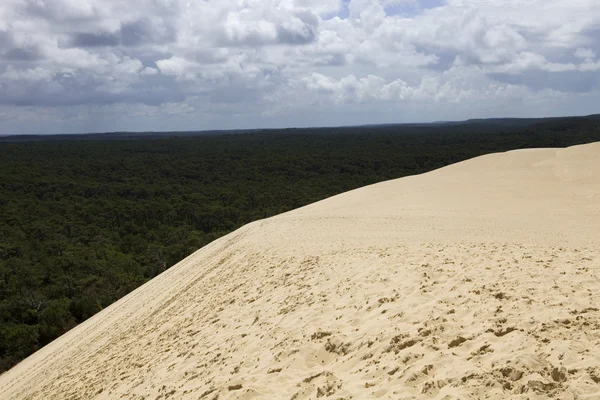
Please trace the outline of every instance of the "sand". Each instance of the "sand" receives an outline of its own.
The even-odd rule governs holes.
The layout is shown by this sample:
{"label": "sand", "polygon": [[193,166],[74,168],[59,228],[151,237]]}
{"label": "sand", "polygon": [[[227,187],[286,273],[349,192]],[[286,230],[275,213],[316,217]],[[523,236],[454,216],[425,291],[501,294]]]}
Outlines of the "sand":
{"label": "sand", "polygon": [[1,399],[372,399],[549,399],[600,399],[600,143],[563,149],[534,149],[487,155],[424,174],[368,186],[271,218],[251,223],[205,247],[20,363],[0,378]]}

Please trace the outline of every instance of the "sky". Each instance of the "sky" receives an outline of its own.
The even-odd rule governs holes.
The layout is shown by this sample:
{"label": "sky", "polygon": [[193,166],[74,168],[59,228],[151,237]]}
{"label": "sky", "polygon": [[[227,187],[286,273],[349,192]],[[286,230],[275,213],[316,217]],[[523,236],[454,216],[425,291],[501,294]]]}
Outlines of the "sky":
{"label": "sky", "polygon": [[330,126],[406,122],[423,122],[493,117],[529,117],[600,114],[600,0],[94,0],[0,0],[0,134],[65,133],[119,131],[148,131]]}

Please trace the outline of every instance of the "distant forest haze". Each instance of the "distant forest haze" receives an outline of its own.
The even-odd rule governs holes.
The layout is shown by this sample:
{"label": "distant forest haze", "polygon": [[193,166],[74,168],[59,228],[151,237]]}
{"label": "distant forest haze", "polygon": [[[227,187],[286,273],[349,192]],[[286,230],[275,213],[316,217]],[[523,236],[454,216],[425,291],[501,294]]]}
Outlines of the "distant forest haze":
{"label": "distant forest haze", "polygon": [[0,371],[4,371],[27,356],[173,265],[201,247],[249,222],[275,215],[356,188],[382,181],[417,174],[487,153],[534,147],[563,147],[600,140],[600,117],[592,116],[543,120],[495,120],[445,124],[372,126],[343,128],[293,129],[199,136],[172,133],[116,141],[117,136],[75,137],[43,138],[39,141],[13,142],[15,138],[2,138],[0,145]]}

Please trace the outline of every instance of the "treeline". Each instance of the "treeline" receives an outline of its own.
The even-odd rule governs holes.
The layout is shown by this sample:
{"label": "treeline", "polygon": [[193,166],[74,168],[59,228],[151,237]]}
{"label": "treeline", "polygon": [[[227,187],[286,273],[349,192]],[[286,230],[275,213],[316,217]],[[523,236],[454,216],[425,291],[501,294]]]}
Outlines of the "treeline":
{"label": "treeline", "polygon": [[6,370],[25,357],[211,241],[251,221],[284,212],[348,190],[381,181],[424,172],[482,154],[526,147],[560,147],[600,140],[599,120],[595,118],[571,118],[528,124],[470,123],[466,124],[281,130],[235,134],[154,139],[81,141],[67,140],[0,144],[0,371]]}

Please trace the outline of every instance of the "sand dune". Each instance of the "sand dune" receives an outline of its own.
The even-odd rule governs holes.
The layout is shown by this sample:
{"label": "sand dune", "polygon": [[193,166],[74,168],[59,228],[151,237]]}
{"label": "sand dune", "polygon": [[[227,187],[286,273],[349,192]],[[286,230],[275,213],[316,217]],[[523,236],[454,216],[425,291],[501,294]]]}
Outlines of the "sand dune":
{"label": "sand dune", "polygon": [[329,399],[476,399],[600,399],[600,142],[566,149],[534,149],[483,156],[422,175],[390,181],[355,190],[270,219],[254,222],[208,245],[0,376],[1,399]]}

